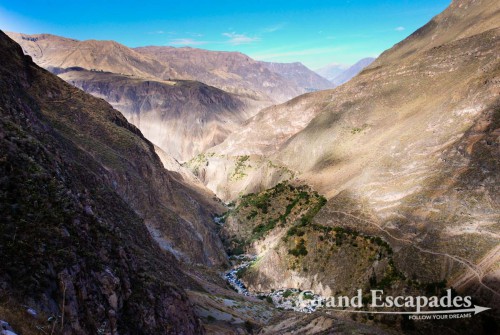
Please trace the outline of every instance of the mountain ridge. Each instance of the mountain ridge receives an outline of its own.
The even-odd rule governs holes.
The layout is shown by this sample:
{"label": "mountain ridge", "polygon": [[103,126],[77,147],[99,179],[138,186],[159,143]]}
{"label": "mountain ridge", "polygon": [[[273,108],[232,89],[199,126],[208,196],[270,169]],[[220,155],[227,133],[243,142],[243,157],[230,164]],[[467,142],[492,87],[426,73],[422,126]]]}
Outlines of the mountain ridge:
{"label": "mountain ridge", "polygon": [[282,76],[269,70],[262,64],[239,52],[224,52],[192,48],[178,48],[165,46],[134,47],[135,51],[159,60],[175,64],[181,79],[195,79],[205,83],[233,93],[244,93],[258,95],[260,99],[281,102],[304,92],[293,83],[287,82]]}
{"label": "mountain ridge", "polygon": [[300,62],[285,63],[267,62],[261,61],[262,64],[272,71],[278,73],[286,79],[294,83],[301,88],[305,90],[305,92],[310,92],[332,88],[335,86],[330,81],[308,68]]}

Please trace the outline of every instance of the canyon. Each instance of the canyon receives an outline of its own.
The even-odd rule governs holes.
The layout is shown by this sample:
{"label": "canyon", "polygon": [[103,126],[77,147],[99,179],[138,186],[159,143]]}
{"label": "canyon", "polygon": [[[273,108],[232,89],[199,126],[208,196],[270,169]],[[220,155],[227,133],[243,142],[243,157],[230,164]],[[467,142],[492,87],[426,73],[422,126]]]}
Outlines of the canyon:
{"label": "canyon", "polygon": [[[154,46],[130,48],[112,41],[81,41],[45,34],[0,33],[0,89],[0,147],[0,209],[5,220],[0,227],[0,316],[22,335],[58,328],[61,334],[291,334],[401,334],[492,334],[500,329],[500,206],[498,199],[500,180],[500,5],[494,0],[454,0],[444,12],[378,57],[320,76],[299,63],[286,64],[259,62],[241,53]],[[307,291],[310,297],[355,296],[359,290],[379,289],[390,295],[443,295],[451,287],[454,294],[473,296],[474,304],[493,308],[474,316],[442,323],[399,316],[350,313],[302,306],[296,296]],[[26,317],[26,306],[36,311],[37,317]]]}

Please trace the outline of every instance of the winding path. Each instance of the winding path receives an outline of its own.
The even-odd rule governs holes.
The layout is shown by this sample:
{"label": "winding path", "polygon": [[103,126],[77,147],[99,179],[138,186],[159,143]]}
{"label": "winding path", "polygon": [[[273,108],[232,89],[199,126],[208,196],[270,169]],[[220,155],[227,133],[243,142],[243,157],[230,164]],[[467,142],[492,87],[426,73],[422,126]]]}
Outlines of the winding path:
{"label": "winding path", "polygon": [[[421,252],[446,257],[462,264],[467,267],[468,271],[454,282],[456,287],[464,285],[472,279],[471,277],[476,276],[480,285],[491,292],[495,295],[500,297],[500,293],[483,283],[484,272],[479,266],[464,258],[451,254],[438,252],[420,247],[410,240],[397,237],[390,233],[390,232],[374,221],[367,220],[345,212],[339,211],[332,211],[329,213],[335,213],[347,216],[374,226],[388,235],[391,239],[408,244]],[[500,258],[500,245],[499,245],[483,257],[483,261],[480,263],[486,263],[487,260]]]}

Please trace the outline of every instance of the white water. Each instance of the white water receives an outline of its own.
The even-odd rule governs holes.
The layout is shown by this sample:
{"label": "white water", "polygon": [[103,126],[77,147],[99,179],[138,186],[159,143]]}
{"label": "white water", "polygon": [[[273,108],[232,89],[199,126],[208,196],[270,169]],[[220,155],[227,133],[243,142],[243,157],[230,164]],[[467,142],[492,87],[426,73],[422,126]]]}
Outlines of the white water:
{"label": "white water", "polygon": [[[251,266],[257,258],[257,256],[251,255],[241,255],[237,256],[233,256],[232,259],[240,263],[223,275],[228,282],[239,294],[265,299],[270,298],[275,307],[305,313],[313,313],[318,307],[315,301],[321,301],[322,297],[310,291],[303,291],[294,288],[274,290],[270,292],[253,292],[249,291],[242,281],[237,276],[238,272]],[[308,297],[305,299],[300,299],[304,295]]]}
{"label": "white water", "polygon": [[[321,296],[313,293],[312,291],[303,291],[293,288],[287,288],[276,290],[269,292],[253,292],[249,291],[243,282],[238,277],[238,272],[251,266],[256,261],[257,257],[256,255],[239,255],[230,257],[237,265],[223,275],[228,282],[239,294],[265,299],[271,299],[275,307],[305,313],[312,313],[319,307],[315,302],[323,300]],[[224,223],[223,216],[217,216],[213,218],[215,223],[222,226]],[[301,299],[304,295],[308,297],[305,299]]]}

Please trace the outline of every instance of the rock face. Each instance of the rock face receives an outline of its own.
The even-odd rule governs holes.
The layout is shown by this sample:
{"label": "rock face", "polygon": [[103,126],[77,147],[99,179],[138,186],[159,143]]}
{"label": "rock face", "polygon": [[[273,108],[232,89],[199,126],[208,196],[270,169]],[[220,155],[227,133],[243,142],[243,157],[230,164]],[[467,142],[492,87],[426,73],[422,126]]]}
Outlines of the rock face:
{"label": "rock face", "polygon": [[180,48],[151,46],[147,47],[135,48],[134,50],[144,55],[164,62],[175,68],[179,76],[176,78],[197,80],[233,93],[246,94],[260,100],[275,102],[283,102],[305,92],[304,90],[293,82],[288,81],[280,75],[268,69],[263,63],[256,61],[245,55],[237,52],[218,52],[186,47]]}
{"label": "rock face", "polygon": [[[3,312],[13,306],[26,304],[49,315],[54,315],[57,328],[61,333],[82,334],[112,333],[129,334],[199,334],[204,332],[182,287],[198,287],[195,283],[182,273],[174,256],[160,249],[151,237],[144,222],[151,226],[157,225],[165,231],[177,231],[179,240],[189,240],[189,249],[176,241],[172,243],[195,261],[208,263],[225,262],[209,226],[203,227],[197,222],[209,217],[197,200],[197,193],[181,183],[181,179],[163,169],[151,143],[119,113],[106,103],[82,92],[35,65],[16,43],[0,31],[0,50],[2,62],[0,69],[0,153],[0,209],[2,213],[0,255],[0,292]],[[49,333],[52,326],[42,319],[39,325]],[[186,217],[181,212],[189,208],[193,211]],[[203,249],[195,245],[203,238]]]}
{"label": "rock face", "polygon": [[104,99],[125,116],[127,120],[139,128],[146,138],[179,161],[185,161],[213,146],[219,144],[245,120],[257,113],[263,103],[241,96],[237,96],[199,82],[178,80],[163,81],[157,80],[150,80],[104,72],[86,71],[82,69],[59,70],[59,76],[66,81],[90,94]]}
{"label": "rock face", "polygon": [[261,63],[273,72],[280,74],[282,77],[295,84],[306,92],[312,92],[332,88],[336,86],[326,79],[309,69],[300,62],[290,63],[262,62]]}
{"label": "rock face", "polygon": [[[454,1],[448,9],[403,41],[384,53],[372,64],[349,82],[333,90],[308,94],[281,105],[266,109],[248,121],[242,129],[211,150],[216,158],[218,150],[227,155],[253,155],[293,170],[298,179],[312,186],[330,200],[315,219],[318,224],[359,230],[364,233],[383,237],[395,249],[394,262],[408,278],[416,278],[424,282],[447,280],[448,284],[463,290],[468,289],[485,303],[494,306],[500,304],[498,288],[499,235],[498,214],[500,207],[497,198],[499,181],[498,139],[500,48],[499,5],[497,1]],[[217,191],[231,185],[222,177],[217,181],[207,179],[206,184]],[[210,176],[211,159],[200,175]],[[243,180],[253,180],[250,168]],[[233,189],[233,194],[246,191]],[[284,269],[274,267],[277,274]]]}

